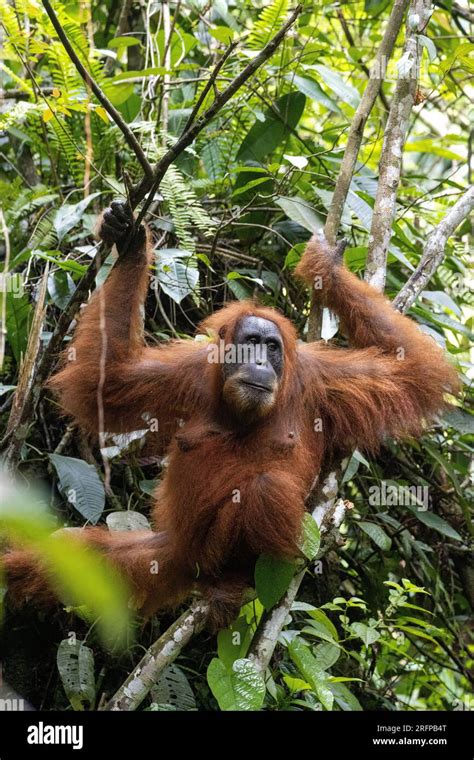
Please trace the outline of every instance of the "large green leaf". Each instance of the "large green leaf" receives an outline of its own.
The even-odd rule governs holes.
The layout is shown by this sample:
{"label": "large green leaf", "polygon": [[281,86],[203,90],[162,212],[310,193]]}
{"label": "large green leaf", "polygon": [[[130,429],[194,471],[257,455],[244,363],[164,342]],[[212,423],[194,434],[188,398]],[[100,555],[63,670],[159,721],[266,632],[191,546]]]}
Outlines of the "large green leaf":
{"label": "large green leaf", "polygon": [[337,629],[327,615],[320,609],[313,609],[309,611],[309,615],[311,619],[311,625],[328,634],[328,636],[338,642],[338,636]]}
{"label": "large green leaf", "polygon": [[164,670],[155,686],[151,689],[151,695],[154,702],[160,705],[167,705],[181,711],[192,711],[196,710],[196,702],[193,691],[186,675],[176,664],[173,663]]}
{"label": "large green leaf", "polygon": [[75,290],[75,285],[70,274],[68,272],[61,269],[50,274],[48,278],[48,292],[54,304],[62,310],[65,308]]}
{"label": "large green leaf", "polygon": [[337,682],[338,683],[331,682],[330,687],[336,702],[342,711],[362,711],[362,707],[359,701],[345,685],[346,684]]}
{"label": "large green leaf", "polygon": [[57,665],[60,677],[66,694],[74,710],[81,711],[93,708],[95,700],[94,656],[92,650],[72,636],[71,639],[65,639],[60,642],[57,652]]}
{"label": "large green leaf", "polygon": [[27,491],[19,491],[2,484],[2,498],[0,502],[0,534],[7,537],[10,544],[23,546],[38,556],[61,600],[74,605],[81,616],[90,622],[96,620],[98,632],[106,645],[130,644],[128,626],[127,591],[117,571],[98,553],[67,531],[52,533],[56,524],[31,486]]}
{"label": "large green leaf", "polygon": [[179,249],[161,249],[157,258],[156,267],[157,280],[164,292],[177,303],[179,303],[196,289],[199,281],[199,273],[195,262],[191,257],[190,252]]}
{"label": "large green leaf", "polygon": [[328,67],[324,65],[315,65],[315,69],[318,71],[322,78],[322,80],[341,100],[354,108],[358,106],[360,100],[360,96],[357,89],[345,82],[338,74]]}
{"label": "large green leaf", "polygon": [[380,632],[373,627],[368,626],[365,624],[356,622],[351,625],[351,628],[355,635],[361,639],[367,647],[369,646],[380,638]]}
{"label": "large green leaf", "polygon": [[49,457],[57,472],[59,479],[61,491],[67,500],[92,524],[96,524],[102,515],[105,502],[105,489],[94,466],[86,463],[82,460],[57,454],[50,454]]}
{"label": "large green leaf", "polygon": [[289,74],[285,78],[292,83],[306,96],[318,102],[333,112],[340,113],[341,110],[335,101],[324,92],[317,81],[311,78],[293,74]]}
{"label": "large green leaf", "polygon": [[334,698],[332,692],[329,687],[327,676],[320,666],[317,660],[313,655],[309,647],[303,643],[300,639],[296,638],[288,645],[289,654],[305,681],[309,683],[326,710],[332,710]]}
{"label": "large green leaf", "polygon": [[239,659],[245,658],[252,638],[252,629],[245,617],[241,616],[228,628],[219,631],[217,638],[217,650],[219,659],[223,662],[229,670],[235,661]]}
{"label": "large green leaf", "polygon": [[300,544],[300,548],[305,557],[310,561],[316,558],[316,556],[319,550],[320,542],[320,533],[319,528],[315,520],[311,514],[305,513],[302,524],[303,534]]}
{"label": "large green leaf", "polygon": [[443,421],[463,435],[474,435],[474,415],[458,407],[453,407],[443,415]]}
{"label": "large green leaf", "polygon": [[449,538],[459,541],[463,541],[461,535],[445,520],[438,515],[427,510],[419,510],[414,507],[410,508],[414,515],[415,514],[418,520],[430,528]]}
{"label": "large green leaf", "polygon": [[260,161],[275,150],[287,137],[289,129],[294,129],[298,123],[303,113],[306,99],[301,92],[290,92],[275,102],[275,111],[269,109],[265,112],[263,121],[256,121],[247,134],[241,144],[236,158],[240,161],[246,161],[251,160]]}
{"label": "large green leaf", "polygon": [[60,242],[68,232],[80,222],[85,211],[93,199],[100,195],[100,192],[96,192],[87,196],[87,197],[75,204],[64,204],[57,210],[54,221],[54,226]]}
{"label": "large green leaf", "polygon": [[317,664],[323,672],[335,664],[341,655],[341,648],[328,642],[324,642],[314,647],[313,651]]}
{"label": "large green leaf", "polygon": [[321,232],[324,224],[323,218],[316,212],[310,204],[303,199],[297,196],[291,198],[280,196],[275,201],[283,210],[288,217],[313,233]]}
{"label": "large green leaf", "polygon": [[261,555],[256,562],[255,571],[255,581],[257,594],[259,599],[267,610],[272,608],[280,599],[286,591],[294,574],[295,568],[293,563],[266,555]]}
{"label": "large green leaf", "polygon": [[210,663],[207,672],[207,679],[212,692],[218,703],[221,710],[226,711],[257,711],[261,709],[265,695],[265,683],[261,674],[249,659],[239,659],[234,662],[230,672],[219,658],[213,658]]}
{"label": "large green leaf", "polygon": [[[28,344],[28,332],[33,316],[33,309],[27,297],[23,292],[20,275],[14,274],[8,278],[8,288],[6,294],[6,326],[8,342],[10,346],[16,361],[19,363],[24,355]],[[0,293],[0,301],[5,296]]]}
{"label": "large green leaf", "polygon": [[379,525],[366,521],[361,521],[356,523],[361,530],[365,532],[378,547],[384,551],[389,551],[392,544],[391,538],[387,534]]}

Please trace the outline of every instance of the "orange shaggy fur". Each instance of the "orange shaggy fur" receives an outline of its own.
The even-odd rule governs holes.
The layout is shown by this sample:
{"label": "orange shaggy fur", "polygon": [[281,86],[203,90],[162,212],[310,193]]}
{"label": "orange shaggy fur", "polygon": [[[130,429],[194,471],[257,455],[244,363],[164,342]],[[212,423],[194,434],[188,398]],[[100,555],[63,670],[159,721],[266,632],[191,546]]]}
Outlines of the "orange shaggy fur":
{"label": "orange shaggy fur", "polygon": [[[137,605],[147,614],[183,601],[196,586],[211,599],[214,628],[228,623],[238,610],[243,588],[251,582],[254,560],[261,552],[282,558],[296,555],[306,497],[322,466],[357,447],[374,451],[385,438],[420,434],[424,422],[444,407],[444,393],[457,391],[457,376],[434,341],[422,333],[414,322],[395,312],[386,299],[339,264],[323,240],[311,240],[295,273],[310,286],[319,277],[321,300],[340,316],[341,328],[354,348],[342,349],[319,343],[297,343],[294,326],[276,310],[250,302],[232,302],[203,322],[198,331],[229,343],[240,319],[250,313],[276,322],[283,337],[285,365],[274,410],[250,428],[237,429],[222,403],[221,365],[208,362],[209,343],[181,339],[157,348],[144,345],[140,310],[147,292],[150,243],[120,259],[101,291],[94,294],[80,319],[74,339],[50,385],[58,393],[63,409],[88,431],[97,435],[101,297],[104,305],[107,340],[107,359],[103,396],[105,431],[124,432],[144,427],[143,413],[158,420],[160,444],[168,449],[169,465],[154,497],[153,523],[156,533],[119,534],[100,529],[85,529],[79,538],[103,550],[130,581]],[[12,595],[17,601],[37,595],[44,599],[46,580],[31,555],[15,550],[4,557]],[[153,559],[159,561],[159,574],[149,573]]]}

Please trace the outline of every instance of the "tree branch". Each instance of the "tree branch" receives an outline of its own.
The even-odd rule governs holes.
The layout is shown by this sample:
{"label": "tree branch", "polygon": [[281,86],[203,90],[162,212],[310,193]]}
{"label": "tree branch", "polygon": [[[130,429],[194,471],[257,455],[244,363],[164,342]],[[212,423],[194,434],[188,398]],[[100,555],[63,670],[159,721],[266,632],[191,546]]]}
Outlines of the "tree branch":
{"label": "tree branch", "polygon": [[60,317],[46,348],[37,365],[36,371],[32,373],[31,385],[25,397],[20,416],[13,426],[9,422],[6,434],[1,442],[2,447],[11,438],[5,457],[5,464],[10,471],[14,470],[17,464],[21,447],[26,437],[45,383],[60,350],[65,335],[82,302],[86,300],[89,292],[93,286],[98,269],[99,254],[96,254],[88,269],[79,282],[66,307]]}
{"label": "tree branch", "polygon": [[[294,576],[286,593],[282,599],[262,620],[253,640],[248,656],[263,674],[269,665],[282,630],[284,626],[305,574],[306,567]],[[320,529],[321,535],[324,540],[324,545],[318,554],[318,560],[329,550],[338,538],[337,530],[345,516],[345,505],[341,499],[337,500],[338,482],[335,474],[331,473],[323,484],[321,496],[313,511],[313,515]]]}
{"label": "tree branch", "polygon": [[[370,77],[355,113],[349,130],[346,147],[344,153],[327,217],[324,230],[325,237],[331,245],[335,245],[343,211],[354,173],[366,123],[375,103],[377,96],[380,92],[388,61],[392,53],[403,19],[408,0],[395,0],[393,8],[382,40],[370,73]],[[315,341],[321,339],[321,334],[323,310],[317,298],[317,294],[313,293],[308,325],[308,332],[307,337],[309,341]]]}
{"label": "tree branch", "polygon": [[[115,37],[122,37],[128,30],[128,18],[133,4],[133,0],[123,0],[123,4],[121,8],[116,30]],[[104,67],[104,71],[107,75],[111,74],[114,64],[114,58],[109,57],[105,63]]]}
{"label": "tree branch", "polygon": [[80,60],[71,44],[52,7],[49,0],[42,0],[42,3],[60,40],[74,65],[85,82],[122,132],[127,143],[136,156],[146,176],[151,179],[153,174],[152,168],[145,155],[141,146],[133,133],[123,119],[121,115],[108,99],[87,70]]}
{"label": "tree branch", "polygon": [[365,126],[381,88],[386,69],[387,63],[391,55],[399,32],[401,27],[408,0],[395,0],[387,26],[373,65],[369,75],[369,80],[354,115],[349,131],[343,158],[337,179],[324,230],[326,239],[331,245],[335,244],[337,234],[346,200],[355,168]]}
{"label": "tree branch", "polygon": [[225,62],[238,45],[238,41],[233,41],[228,47],[215,66],[192,111],[187,121],[182,133],[186,133],[193,123],[208,93],[215,82],[220,71]]}
{"label": "tree branch", "polygon": [[160,638],[155,641],[145,654],[126,680],[103,709],[107,711],[133,711],[138,707],[154,685],[165,668],[171,664],[194,635],[203,630],[209,610],[209,605],[206,601],[200,600],[191,605]]}
{"label": "tree branch", "polygon": [[[154,642],[115,694],[103,709],[133,711],[138,707],[154,685],[165,668],[171,664],[193,637],[204,629],[209,611],[209,603],[202,599],[192,604],[159,639]],[[249,657],[264,671],[267,667],[273,653],[279,635],[298,590],[305,572],[304,569],[296,573],[283,599],[270,613],[256,634]],[[318,557],[325,553],[332,544],[336,530],[342,521],[345,511],[342,500],[335,501],[337,494],[337,479],[333,477],[326,480],[322,490],[323,496],[312,513],[324,537],[324,548]],[[251,599],[255,596],[252,591]]]}
{"label": "tree branch", "polygon": [[6,320],[7,316],[7,301],[8,283],[10,259],[11,249],[9,231],[2,208],[0,208],[0,226],[4,239],[5,255],[2,275],[0,279],[0,283],[2,290],[1,295],[2,301],[0,319],[0,372],[3,372],[3,368],[7,330]]}
{"label": "tree branch", "polygon": [[[400,179],[404,147],[411,113],[415,100],[418,78],[418,71],[421,59],[421,47],[418,36],[424,29],[429,18],[431,0],[411,0],[407,19],[405,44],[402,58],[403,68],[399,74],[386,126],[379,168],[379,177],[370,233],[365,276],[366,281],[383,292],[385,284],[387,254],[392,232],[392,223],[395,215],[397,192]],[[410,70],[404,71],[408,65]]]}
{"label": "tree branch", "polygon": [[441,8],[446,11],[449,15],[458,16],[466,20],[470,23],[474,23],[474,12],[467,7],[462,7],[459,3],[455,2],[451,3],[445,3],[438,0],[434,0],[434,5]]}
{"label": "tree branch", "polygon": [[[337,8],[337,15],[347,41],[351,47],[356,48],[357,46],[344,15],[342,8]],[[377,75],[378,70],[373,67],[371,71],[363,60],[359,59],[358,63],[370,81],[373,72]],[[387,112],[389,111],[390,105],[381,87],[376,95],[379,95],[382,103]],[[405,0],[405,4],[407,4],[409,0]],[[385,67],[383,59],[381,62]],[[393,10],[395,10],[395,3]],[[389,20],[389,26],[390,24],[390,18]],[[401,27],[401,20],[400,25]]]}
{"label": "tree branch", "polygon": [[[0,104],[5,100],[29,100],[32,96],[32,92],[30,89],[12,88],[13,89],[0,90]],[[54,88],[52,87],[42,87],[39,94],[43,97],[49,97],[52,95]]]}
{"label": "tree branch", "polygon": [[194,141],[197,136],[223,107],[261,66],[272,56],[303,9],[303,5],[298,5],[294,10],[288,20],[278,32],[244,69],[232,81],[224,91],[218,94],[209,108],[187,129],[183,132],[176,142],[155,165],[153,172],[154,176],[152,182],[147,175],[134,190],[131,198],[135,207],[145,196],[149,192],[154,193],[158,188],[168,168],[183,151]]}
{"label": "tree branch", "polygon": [[418,266],[404,285],[393,302],[394,307],[402,312],[407,311],[415,301],[425,287],[443,259],[447,240],[452,235],[463,220],[467,218],[474,208],[474,186],[471,186],[451,208],[437,226],[430,234],[424,247],[422,256]]}

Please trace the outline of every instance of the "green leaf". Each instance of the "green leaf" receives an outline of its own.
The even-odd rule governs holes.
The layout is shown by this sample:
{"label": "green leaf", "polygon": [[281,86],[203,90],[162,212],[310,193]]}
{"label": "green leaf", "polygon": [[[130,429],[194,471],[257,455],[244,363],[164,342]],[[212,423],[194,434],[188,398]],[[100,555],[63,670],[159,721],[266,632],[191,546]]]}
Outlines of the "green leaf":
{"label": "green leaf", "polygon": [[424,35],[420,34],[418,36],[418,40],[421,42],[422,46],[426,48],[431,62],[435,60],[437,56],[437,50],[433,40]]}
{"label": "green leaf", "polygon": [[268,176],[264,176],[250,181],[244,185],[235,189],[232,194],[234,198],[259,185],[263,184],[268,182]]}
{"label": "green leaf", "polygon": [[278,118],[272,109],[265,112],[263,122],[257,120],[247,134],[240,146],[236,159],[240,161],[247,161],[251,160],[260,161],[275,150],[286,137],[289,128],[294,129],[298,123],[303,113],[306,99],[302,93],[292,91],[275,102],[275,108],[280,116]]}
{"label": "green leaf", "polygon": [[178,303],[196,290],[199,280],[199,271],[189,252],[179,249],[161,249],[157,258],[156,269],[157,278],[163,291],[173,300]]}
{"label": "green leaf", "polygon": [[339,658],[341,653],[341,648],[328,642],[324,642],[314,647],[313,651],[317,664],[323,672],[333,666]]}
{"label": "green leaf", "polygon": [[[26,351],[28,340],[28,333],[31,322],[33,318],[33,309],[26,295],[23,294],[21,275],[13,273],[8,279],[8,288],[6,294],[6,322],[7,338],[17,363],[19,364]],[[0,301],[5,296],[0,293]]]}
{"label": "green leaf", "polygon": [[471,527],[471,517],[470,504],[465,497],[464,491],[458,478],[455,470],[451,462],[434,446],[425,442],[423,447],[428,451],[435,461],[437,461],[445,471],[453,483],[459,501],[463,512],[464,517],[468,526]]}
{"label": "green leaf", "polygon": [[112,105],[117,106],[124,104],[134,93],[135,89],[135,84],[130,82],[116,83],[110,81],[103,85],[104,92],[112,104]]}
{"label": "green leaf", "polygon": [[344,683],[330,681],[330,687],[335,700],[342,711],[362,711],[362,707],[359,701],[345,685]]}
{"label": "green leaf", "polygon": [[49,250],[46,252],[36,249],[31,251],[31,256],[50,262],[65,272],[71,272],[80,276],[84,274],[86,270],[86,266],[80,264],[76,261],[71,259],[62,259],[63,253],[58,250]]}
{"label": "green leaf", "polygon": [[4,385],[0,384],[0,397],[6,393],[7,393],[13,390],[18,386],[14,385]]}
{"label": "green leaf", "polygon": [[130,47],[132,46],[141,45],[141,40],[136,37],[130,36],[121,36],[113,38],[109,41],[107,47],[111,49],[120,48]]}
{"label": "green leaf", "polygon": [[226,45],[229,45],[232,41],[235,35],[235,31],[226,26],[217,26],[208,30],[209,33],[212,37]]}
{"label": "green leaf", "polygon": [[351,190],[349,190],[346,203],[348,208],[356,215],[365,229],[370,230],[372,221],[373,209],[366,200]]}
{"label": "green leaf", "polygon": [[301,691],[310,690],[311,688],[310,684],[301,679],[292,677],[288,675],[283,675],[283,680],[287,685],[292,692],[297,692]]}
{"label": "green leaf", "polygon": [[119,511],[111,512],[107,515],[106,520],[107,525],[110,531],[119,531],[121,532],[151,530],[151,526],[146,516],[136,511],[128,510]]}
{"label": "green leaf", "polygon": [[357,472],[360,465],[359,460],[353,455],[352,455],[344,472],[342,480],[343,484],[350,481],[354,476]]}
{"label": "green leaf", "polygon": [[383,551],[389,551],[391,547],[392,543],[391,539],[379,525],[365,521],[361,521],[356,523],[361,530],[365,532],[378,547]]}
{"label": "green leaf", "polygon": [[21,545],[39,558],[60,600],[74,605],[77,613],[90,623],[94,620],[103,643],[108,646],[130,645],[129,612],[127,605],[128,593],[120,576],[105,557],[80,541],[68,531],[51,533],[57,523],[48,513],[32,487],[24,491],[14,488],[7,488],[5,482],[0,503],[0,532],[12,544]]}
{"label": "green leaf", "polygon": [[267,610],[271,609],[281,598],[286,591],[293,576],[295,571],[295,567],[293,563],[266,555],[260,555],[255,566],[255,584],[258,597]]}
{"label": "green leaf", "polygon": [[139,485],[140,489],[145,493],[149,495],[152,495],[156,489],[159,480],[151,479],[149,480],[140,480]]}
{"label": "green leaf", "polygon": [[341,113],[341,110],[335,101],[332,99],[323,91],[318,82],[310,78],[292,74],[289,74],[284,77],[301,91],[303,94],[311,99],[316,101],[330,110],[337,113]]}
{"label": "green leaf", "polygon": [[260,50],[264,47],[281,27],[286,19],[288,8],[288,0],[273,0],[273,2],[265,3],[259,14],[258,20],[254,22],[248,39],[249,48]]}
{"label": "green leaf", "polygon": [[229,628],[219,631],[217,638],[217,651],[219,659],[224,663],[228,670],[231,670],[233,663],[239,659],[245,658],[252,638],[252,629],[244,616],[240,616]]}
{"label": "green leaf", "polygon": [[439,646],[439,642],[431,636],[415,627],[411,626],[402,625],[398,624],[398,629],[411,634],[417,637],[425,639],[431,642],[437,646]]}
{"label": "green leaf", "polygon": [[320,232],[324,225],[322,217],[313,209],[311,205],[301,198],[297,196],[291,198],[283,196],[279,196],[276,200],[276,202],[290,219],[298,223],[313,233]]}
{"label": "green leaf", "polygon": [[359,92],[355,88],[348,84],[336,73],[325,65],[315,65],[315,69],[319,72],[325,84],[344,102],[354,108],[358,106],[360,99]]}
{"label": "green leaf", "polygon": [[429,511],[418,510],[414,507],[410,507],[410,509],[417,518],[421,522],[430,528],[449,538],[459,541],[463,540],[461,535],[446,521],[438,515]]}
{"label": "green leaf", "polygon": [[309,615],[311,619],[311,625],[323,632],[327,633],[331,639],[338,641],[338,633],[336,628],[332,622],[326,614],[320,609],[317,609],[309,611]]}
{"label": "green leaf", "polygon": [[63,270],[59,270],[50,274],[48,277],[48,292],[54,304],[63,311],[75,290],[75,285],[69,273]]}
{"label": "green leaf", "polygon": [[306,558],[311,561],[315,558],[319,550],[320,544],[320,533],[318,525],[311,514],[305,513],[302,523],[303,535],[299,547]]}
{"label": "green leaf", "polygon": [[56,470],[59,478],[61,491],[67,500],[90,522],[95,525],[101,517],[105,503],[105,492],[103,484],[94,466],[86,463],[82,460],[57,454],[50,454],[49,458]]}
{"label": "green leaf", "polygon": [[289,653],[292,660],[305,680],[309,683],[326,710],[332,710],[334,698],[332,692],[329,687],[327,676],[321,669],[316,659],[311,652],[310,648],[296,637],[288,646]]}
{"label": "green leaf", "polygon": [[433,154],[450,160],[459,161],[463,161],[464,159],[462,155],[440,145],[439,138],[435,139],[418,139],[411,142],[407,142],[405,145],[405,152],[416,152]]}
{"label": "green leaf", "polygon": [[123,71],[117,74],[109,80],[111,85],[113,85],[127,79],[145,78],[153,76],[154,77],[169,73],[165,67],[150,67],[139,70],[129,70]]}
{"label": "green leaf", "polygon": [[474,415],[464,410],[457,407],[453,407],[443,415],[443,421],[448,425],[456,430],[463,435],[474,435]]}
{"label": "green leaf", "polygon": [[101,194],[100,192],[95,192],[80,201],[76,204],[63,204],[57,211],[54,220],[54,226],[60,242],[66,234],[68,232],[79,223],[86,209],[94,198],[95,198]]}
{"label": "green leaf", "polygon": [[207,671],[207,678],[209,686],[222,711],[257,711],[261,709],[265,695],[265,684],[261,674],[250,660],[246,659],[235,660],[229,673],[223,662],[217,658],[212,658]]}
{"label": "green leaf", "polygon": [[442,291],[422,291],[421,296],[423,300],[427,300],[435,303],[447,308],[455,313],[458,317],[462,317],[462,312],[458,305],[454,301],[446,292]]}
{"label": "green leaf", "polygon": [[367,624],[357,623],[352,623],[350,627],[354,634],[363,641],[366,646],[369,646],[380,638],[381,633],[374,628],[366,625]]}
{"label": "green leaf", "polygon": [[192,711],[196,710],[196,702],[192,688],[185,673],[175,663],[171,663],[164,671],[151,691],[152,701],[164,709],[165,704],[168,709],[171,707],[181,711]]}
{"label": "green leaf", "polygon": [[57,666],[64,690],[74,710],[79,711],[93,709],[96,695],[94,668],[94,656],[92,650],[84,645],[82,641],[73,638],[61,640],[57,652]]}

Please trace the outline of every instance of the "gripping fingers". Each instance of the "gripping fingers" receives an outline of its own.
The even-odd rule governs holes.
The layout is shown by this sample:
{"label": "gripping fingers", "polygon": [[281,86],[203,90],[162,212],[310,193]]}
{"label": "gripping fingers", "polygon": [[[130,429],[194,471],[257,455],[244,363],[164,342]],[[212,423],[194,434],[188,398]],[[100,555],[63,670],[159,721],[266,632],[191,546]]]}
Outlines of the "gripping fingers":
{"label": "gripping fingers", "polygon": [[116,218],[124,224],[131,224],[134,219],[133,214],[128,203],[120,201],[112,201],[110,208]]}
{"label": "gripping fingers", "polygon": [[133,216],[131,210],[126,207],[125,204],[118,202],[113,202],[110,207],[104,212],[100,226],[99,235],[106,243],[111,244],[117,243],[127,235],[131,228],[133,221]]}
{"label": "gripping fingers", "polygon": [[109,245],[115,244],[120,257],[123,258],[125,255],[134,254],[143,249],[146,239],[145,225],[141,224],[138,230],[134,230],[134,216],[132,210],[126,202],[117,201],[113,201],[108,209],[106,209],[101,219],[99,230],[99,235],[104,242]]}

